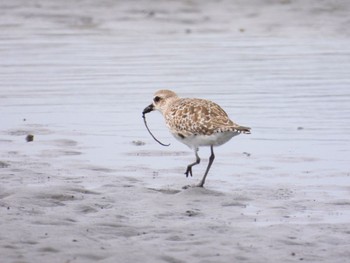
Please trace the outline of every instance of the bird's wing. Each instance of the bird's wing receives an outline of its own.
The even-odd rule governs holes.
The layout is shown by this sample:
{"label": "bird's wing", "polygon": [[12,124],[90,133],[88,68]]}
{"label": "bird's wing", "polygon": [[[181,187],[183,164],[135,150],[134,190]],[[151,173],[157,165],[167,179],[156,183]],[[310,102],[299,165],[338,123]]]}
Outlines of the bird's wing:
{"label": "bird's wing", "polygon": [[174,132],[179,132],[187,134],[202,134],[209,135],[218,130],[222,130],[223,128],[234,127],[241,127],[230,120],[227,114],[220,106],[213,102],[208,100],[200,99],[179,99],[174,103],[170,106],[165,115],[166,122],[169,128]]}

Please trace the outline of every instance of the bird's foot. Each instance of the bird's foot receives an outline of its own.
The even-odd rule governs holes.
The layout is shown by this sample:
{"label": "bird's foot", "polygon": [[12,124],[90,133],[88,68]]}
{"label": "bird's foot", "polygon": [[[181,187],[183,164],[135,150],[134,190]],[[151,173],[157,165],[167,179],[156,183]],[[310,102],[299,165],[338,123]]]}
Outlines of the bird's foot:
{"label": "bird's foot", "polygon": [[193,185],[186,185],[182,187],[182,189],[187,190],[187,189],[199,187],[203,188],[205,187],[201,184],[197,184]]}
{"label": "bird's foot", "polygon": [[184,173],[186,176],[187,177],[190,175],[192,178],[192,167],[190,166],[188,166],[186,172]]}
{"label": "bird's foot", "polygon": [[195,187],[199,187],[204,188],[204,183],[200,182],[202,183],[200,183],[196,185],[195,186]]}

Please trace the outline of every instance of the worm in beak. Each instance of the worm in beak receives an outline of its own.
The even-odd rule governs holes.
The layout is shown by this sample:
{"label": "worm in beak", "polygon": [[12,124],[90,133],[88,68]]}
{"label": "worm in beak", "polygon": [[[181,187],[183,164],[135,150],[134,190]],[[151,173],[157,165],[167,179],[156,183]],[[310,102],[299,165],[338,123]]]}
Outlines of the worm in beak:
{"label": "worm in beak", "polygon": [[146,114],[153,111],[154,110],[154,106],[155,105],[151,104],[145,108],[142,113],[142,117],[144,121],[144,123],[148,131],[154,140],[158,142],[160,144],[164,146],[168,146],[171,144],[164,144],[157,139],[155,137],[151,132],[148,127],[147,124],[146,120],[145,115]]}

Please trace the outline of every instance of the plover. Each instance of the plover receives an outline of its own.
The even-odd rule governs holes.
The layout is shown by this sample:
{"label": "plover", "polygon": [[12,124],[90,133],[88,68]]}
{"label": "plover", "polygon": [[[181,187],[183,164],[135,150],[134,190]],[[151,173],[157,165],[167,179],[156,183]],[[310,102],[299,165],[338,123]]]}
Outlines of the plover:
{"label": "plover", "polygon": [[215,157],[214,152],[214,146],[219,146],[227,142],[233,137],[242,133],[250,134],[250,128],[239,125],[230,120],[225,111],[217,104],[209,100],[194,98],[179,98],[176,93],[170,90],[159,90],[154,95],[152,104],[145,108],[143,112],[143,116],[148,113],[154,110],[160,111],[164,117],[167,126],[174,137],[178,140],[194,150],[196,160],[187,166],[185,173],[186,177],[192,176],[192,167],[200,163],[200,158],[198,154],[199,147],[206,146],[210,146],[211,152],[206,170],[202,179],[197,186],[203,187],[208,173]]}

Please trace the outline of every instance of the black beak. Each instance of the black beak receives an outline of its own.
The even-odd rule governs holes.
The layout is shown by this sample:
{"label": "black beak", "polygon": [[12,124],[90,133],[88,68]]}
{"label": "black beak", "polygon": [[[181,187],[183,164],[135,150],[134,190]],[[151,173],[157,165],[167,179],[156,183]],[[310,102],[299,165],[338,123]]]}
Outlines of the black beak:
{"label": "black beak", "polygon": [[155,105],[151,104],[145,108],[142,113],[144,117],[145,114],[150,112],[154,110],[154,106]]}

